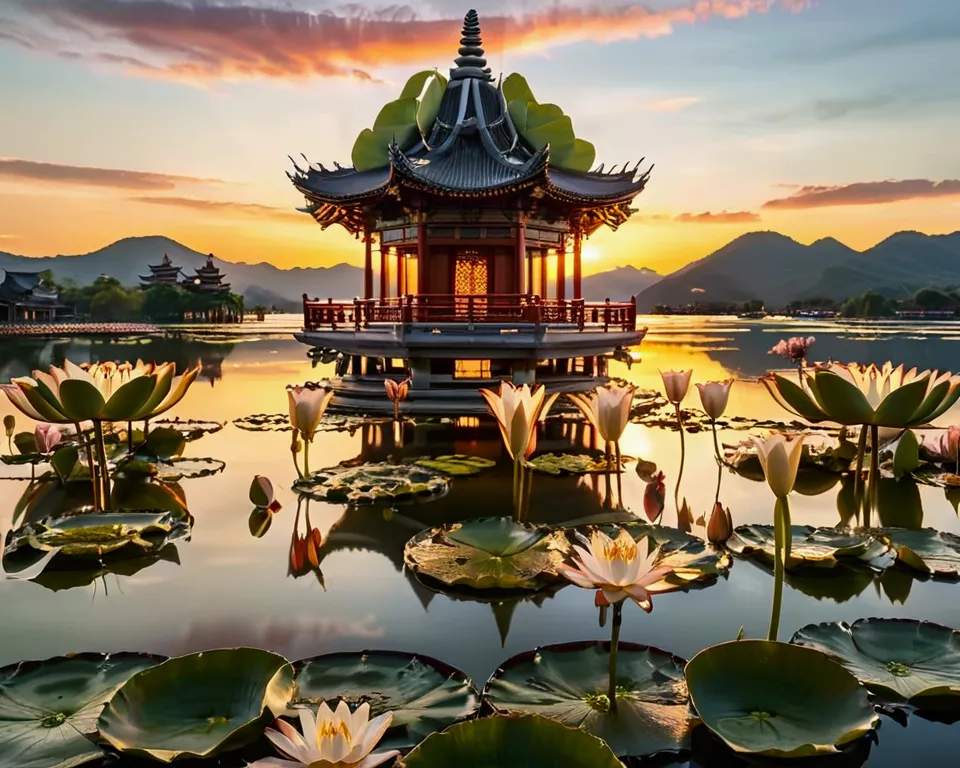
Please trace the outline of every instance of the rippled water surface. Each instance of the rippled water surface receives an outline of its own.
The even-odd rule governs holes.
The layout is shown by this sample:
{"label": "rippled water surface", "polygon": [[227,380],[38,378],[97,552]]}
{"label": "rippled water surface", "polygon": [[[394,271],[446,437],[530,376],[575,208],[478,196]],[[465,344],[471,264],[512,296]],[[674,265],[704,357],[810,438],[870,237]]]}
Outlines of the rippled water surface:
{"label": "rippled water surface", "polygon": [[[599,626],[591,593],[569,586],[546,598],[494,604],[459,600],[428,590],[403,568],[403,544],[420,529],[441,522],[511,513],[511,467],[494,424],[466,418],[460,423],[408,426],[399,441],[390,425],[319,434],[311,455],[314,468],[347,460],[458,453],[496,458],[496,468],[477,477],[455,480],[448,495],[431,502],[391,509],[356,508],[314,501],[298,507],[287,431],[242,431],[231,420],[252,414],[286,412],[285,385],[332,376],[332,366],[311,367],[303,347],[287,335],[281,318],[243,330],[121,342],[0,342],[0,377],[5,380],[51,362],[141,358],[203,364],[204,372],[175,413],[179,417],[227,422],[221,431],[189,444],[188,454],[226,461],[224,473],[180,482],[195,523],[190,540],[179,543],[175,554],[133,574],[91,574],[88,583],[0,581],[0,664],[79,651],[143,650],[172,655],[223,646],[249,645],[272,649],[294,659],[335,651],[381,648],[424,652],[463,669],[480,684],[509,656],[542,644],[609,637]],[[815,334],[814,359],[903,362],[911,365],[960,371],[960,324],[852,324],[720,318],[649,318],[650,330],[631,369],[612,363],[610,371],[648,389],[660,388],[658,369],[694,368],[694,382],[738,376],[727,413],[757,419],[788,419],[754,379],[782,362],[765,354],[782,336]],[[688,658],[710,644],[734,638],[742,626],[746,637],[766,636],[773,582],[769,571],[737,559],[726,579],[705,589],[657,596],[652,614],[625,609],[623,639],[657,646]],[[781,640],[808,623],[877,616],[925,619],[960,628],[960,584],[920,580],[896,572],[838,583],[788,583],[784,593]],[[956,764],[943,756],[960,745],[960,728],[911,718],[906,729],[885,718],[867,763],[872,768]],[[537,474],[533,486],[530,520],[557,522],[603,512],[607,492],[602,477],[556,478]],[[898,488],[896,500],[881,511],[883,524],[960,532],[957,512],[942,488],[908,485]],[[655,462],[667,475],[666,525],[677,524],[673,498],[680,457],[677,431],[631,424],[622,442],[623,453]],[[717,490],[717,472],[709,429],[688,435],[681,491],[697,516],[709,512]],[[723,471],[719,495],[738,523],[772,523],[773,498],[766,486]],[[247,490],[255,473],[272,478],[283,507],[262,539],[250,535]],[[832,526],[841,522],[837,482],[816,495],[793,495],[793,523]],[[302,535],[307,519],[323,536],[320,567],[298,577],[290,575],[288,559],[296,520]],[[540,451],[579,451],[596,447],[593,434],[581,424],[554,421],[542,427]],[[0,530],[8,531],[27,480],[4,480]],[[630,466],[623,476],[622,501],[627,509],[642,516],[643,483]],[[725,430],[720,438],[730,446],[748,437],[745,430]],[[939,420],[942,426],[960,421],[956,411]],[[692,387],[687,408],[700,405]],[[18,468],[0,467],[9,478]]]}

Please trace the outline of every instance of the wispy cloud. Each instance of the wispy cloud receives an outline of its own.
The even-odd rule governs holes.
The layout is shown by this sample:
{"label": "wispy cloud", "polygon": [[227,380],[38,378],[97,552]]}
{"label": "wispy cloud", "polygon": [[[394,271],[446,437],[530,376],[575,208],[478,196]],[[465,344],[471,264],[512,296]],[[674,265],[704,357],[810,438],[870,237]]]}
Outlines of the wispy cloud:
{"label": "wispy cloud", "polygon": [[939,198],[960,196],[960,180],[951,180],[935,181],[923,179],[912,180],[890,180],[874,182],[864,182],[838,186],[802,186],[791,196],[771,200],[763,204],[762,209],[803,209],[838,206],[882,204],[924,198]]}
{"label": "wispy cloud", "polygon": [[289,221],[291,220],[308,221],[307,216],[294,210],[258,204],[229,202],[194,198],[170,196],[138,196],[129,199],[133,202],[190,209],[197,211],[204,211],[227,215]]}
{"label": "wispy cloud", "polygon": [[128,190],[155,191],[175,189],[179,184],[224,184],[219,180],[177,175],[107,168],[79,166],[41,162],[12,158],[0,158],[0,181],[6,178],[24,181],[43,182],[89,186]]}
{"label": "wispy cloud", "polygon": [[697,96],[677,96],[658,99],[650,102],[643,103],[642,107],[649,111],[670,113],[679,111],[700,102],[701,98]]}
{"label": "wispy cloud", "polygon": [[682,213],[674,217],[674,221],[682,223],[721,224],[746,223],[752,223],[760,221],[760,217],[757,213],[746,211],[731,212],[723,211],[722,212]]}
{"label": "wispy cloud", "polygon": [[[373,9],[354,4],[339,9],[314,12],[244,0],[227,4],[190,0],[12,0],[31,16],[35,26],[17,31],[18,43],[60,54],[79,55],[77,49],[83,42],[90,51],[82,55],[101,62],[110,54],[135,71],[161,72],[170,77],[201,79],[268,77],[349,76],[371,78],[370,69],[421,62],[428,64],[449,60],[455,54],[459,19],[423,17],[412,5],[394,5]],[[522,14],[503,13],[480,17],[487,49],[533,50],[584,41],[603,42],[669,35],[679,25],[690,25],[715,17],[738,18],[780,6],[796,12],[807,6],[804,0],[687,0],[684,4],[654,11],[639,3],[574,5],[553,2]],[[55,35],[70,41],[52,42]],[[128,56],[131,46],[138,55]]]}

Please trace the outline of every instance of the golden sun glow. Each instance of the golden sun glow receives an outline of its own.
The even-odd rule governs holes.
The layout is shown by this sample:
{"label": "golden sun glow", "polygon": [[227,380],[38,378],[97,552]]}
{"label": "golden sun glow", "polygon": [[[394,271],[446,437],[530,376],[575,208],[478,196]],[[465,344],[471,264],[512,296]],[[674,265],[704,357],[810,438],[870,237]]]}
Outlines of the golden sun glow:
{"label": "golden sun glow", "polygon": [[593,244],[584,243],[582,247],[581,252],[581,260],[586,263],[595,262],[600,260],[602,256],[602,253],[599,247]]}

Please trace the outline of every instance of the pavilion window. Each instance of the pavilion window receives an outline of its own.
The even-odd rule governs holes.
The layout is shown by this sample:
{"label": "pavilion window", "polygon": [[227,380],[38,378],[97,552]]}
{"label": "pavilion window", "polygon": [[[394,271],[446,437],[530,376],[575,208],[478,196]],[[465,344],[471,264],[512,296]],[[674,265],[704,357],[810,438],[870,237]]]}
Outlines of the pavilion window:
{"label": "pavilion window", "polygon": [[491,361],[488,359],[484,360],[456,360],[454,368],[454,379],[487,379],[491,378]]}
{"label": "pavilion window", "polygon": [[452,227],[428,227],[427,233],[430,237],[443,238],[454,238],[456,235],[456,228]]}
{"label": "pavilion window", "polygon": [[459,230],[459,239],[478,239],[482,237],[482,231],[480,227],[461,227]]}
{"label": "pavilion window", "polygon": [[486,237],[490,239],[507,239],[512,238],[514,234],[512,228],[492,228],[488,227],[486,230]]}

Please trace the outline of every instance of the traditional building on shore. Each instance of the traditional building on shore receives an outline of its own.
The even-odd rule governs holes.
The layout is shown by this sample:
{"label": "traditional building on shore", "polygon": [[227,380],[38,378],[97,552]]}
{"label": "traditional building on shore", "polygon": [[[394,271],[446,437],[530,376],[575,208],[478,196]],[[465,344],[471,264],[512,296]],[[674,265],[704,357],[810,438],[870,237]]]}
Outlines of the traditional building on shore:
{"label": "traditional building on shore", "polygon": [[230,283],[223,283],[223,275],[213,261],[213,254],[209,254],[204,265],[195,270],[195,277],[191,279],[185,279],[181,285],[188,290],[201,293],[216,294],[220,293],[224,294],[230,292]]}
{"label": "traditional building on shore", "polygon": [[[363,411],[389,406],[383,395],[383,378],[414,374],[406,410],[420,412],[484,410],[477,388],[506,378],[518,383],[541,381],[552,391],[581,391],[605,381],[607,356],[640,342],[646,329],[636,329],[636,301],[589,303],[582,298],[581,257],[583,240],[604,225],[616,230],[633,212],[630,203],[645,188],[650,172],[639,162],[612,169],[594,168],[594,146],[575,136],[570,119],[557,104],[540,104],[520,74],[495,82],[484,56],[477,13],[471,10],[464,20],[459,55],[448,79],[434,70],[415,74],[399,98],[383,107],[372,128],[362,131],[353,147],[353,167],[298,166],[288,176],[307,202],[303,210],[324,228],[338,223],[362,241],[364,249],[363,296],[347,303],[303,297],[304,328],[296,337],[325,356],[334,349],[344,357],[346,373],[335,382],[338,407]],[[566,294],[568,267],[572,270],[572,297]],[[375,258],[379,280],[374,286]]]}
{"label": "traditional building on shore", "polygon": [[4,278],[0,286],[0,322],[10,323],[21,322],[51,322],[64,319],[73,314],[60,301],[59,293],[56,288],[44,285],[41,272],[33,272],[5,271]]}
{"label": "traditional building on shore", "polygon": [[181,267],[173,265],[168,255],[164,254],[161,264],[157,265],[147,265],[151,273],[149,276],[140,275],[140,288],[145,289],[158,285],[170,285],[177,286],[183,276]]}

